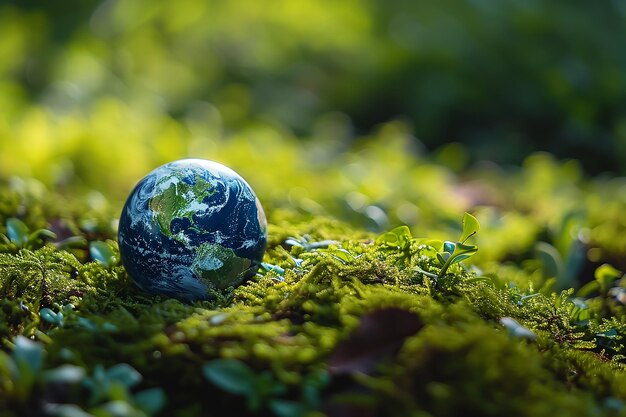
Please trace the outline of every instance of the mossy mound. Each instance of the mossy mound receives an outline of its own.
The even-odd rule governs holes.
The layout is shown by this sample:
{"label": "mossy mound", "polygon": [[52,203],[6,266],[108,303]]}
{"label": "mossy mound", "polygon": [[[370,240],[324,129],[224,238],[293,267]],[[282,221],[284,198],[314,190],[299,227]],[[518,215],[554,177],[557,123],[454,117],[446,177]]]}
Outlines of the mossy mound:
{"label": "mossy mound", "polygon": [[[6,241],[0,255],[0,334],[4,346],[0,356],[0,412],[8,416],[196,416],[253,415],[284,416],[408,416],[502,415],[543,416],[558,414],[577,416],[626,415],[626,394],[624,358],[625,308],[610,294],[613,278],[595,299],[572,298],[573,289],[558,293],[548,284],[538,292],[524,270],[509,264],[488,275],[462,264],[454,264],[442,275],[434,242],[411,237],[407,228],[395,243],[331,218],[286,210],[272,210],[265,269],[245,285],[214,293],[211,301],[188,304],[142,293],[132,285],[118,259],[113,215],[82,208],[80,199],[64,205],[46,202],[62,201],[61,196],[47,191],[21,202],[7,186],[1,192],[2,221],[20,216],[30,228],[49,227],[58,235],[53,241],[33,240],[26,248]],[[106,242],[109,260],[100,252],[89,254],[89,242]],[[85,239],[84,244],[64,245],[62,239],[73,233]]]}

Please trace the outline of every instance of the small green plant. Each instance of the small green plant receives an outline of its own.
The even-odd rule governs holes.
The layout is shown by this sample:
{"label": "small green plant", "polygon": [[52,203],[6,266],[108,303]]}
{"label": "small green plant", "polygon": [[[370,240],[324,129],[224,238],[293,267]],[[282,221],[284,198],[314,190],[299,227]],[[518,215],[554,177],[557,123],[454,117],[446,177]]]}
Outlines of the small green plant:
{"label": "small green plant", "polygon": [[612,266],[608,264],[603,264],[595,270],[594,275],[595,280],[586,284],[578,290],[577,295],[580,297],[587,297],[595,292],[599,292],[601,297],[606,298],[615,281],[622,276],[622,273]]}
{"label": "small green plant", "polygon": [[623,276],[622,272],[608,264],[603,264],[595,270],[594,275],[595,280],[588,283],[579,289],[577,293],[578,297],[587,297],[595,292],[599,293],[599,297],[601,301],[601,313],[606,316],[609,312],[609,301],[613,288],[613,283]]}
{"label": "small green plant", "polygon": [[413,240],[409,227],[405,225],[402,225],[382,234],[377,238],[376,243],[382,246],[392,248],[400,252],[400,256],[399,261],[401,265],[406,265],[411,261],[412,255],[411,248]]}
{"label": "small green plant", "polygon": [[[419,267],[415,267],[419,272],[437,281],[445,276],[450,266],[467,259],[475,254],[478,250],[478,246],[465,243],[479,231],[480,225],[477,219],[469,213],[465,213],[462,224],[462,233],[457,242],[445,241],[443,243],[426,239],[419,240],[431,246],[441,245],[442,250],[436,253],[436,258],[441,267],[438,274],[428,272]],[[392,238],[392,234],[398,235],[397,241],[401,245],[399,246],[409,257],[410,253],[410,246],[405,242],[407,238],[406,232],[399,234],[393,231],[403,230],[399,228],[382,236],[386,240]],[[488,277],[479,277],[478,280],[486,280]]]}
{"label": "small green plant", "polygon": [[[16,217],[6,219],[6,225],[7,235],[0,233],[0,252],[15,252],[21,249],[35,250],[41,247],[48,241],[56,239],[57,235],[52,231],[48,229],[42,228],[31,231],[27,225]],[[86,246],[87,240],[81,236],[71,236],[59,241],[53,243],[56,248],[60,250],[67,250],[75,248],[82,248]]]}
{"label": "small green plant", "polygon": [[25,223],[16,218],[8,218],[6,221],[6,225],[7,235],[0,234],[0,238],[4,243],[5,248],[10,252],[21,249],[26,249],[33,250],[42,246],[46,239],[52,239],[56,238],[56,234],[50,230],[42,228],[34,231],[31,231]]}
{"label": "small green plant", "polygon": [[89,245],[89,250],[91,258],[104,266],[108,269],[110,269],[118,263],[118,259],[110,245],[105,242],[101,241],[92,241]]}
{"label": "small green plant", "polygon": [[452,265],[467,259],[476,253],[478,249],[478,246],[466,244],[467,240],[474,236],[480,228],[480,225],[477,219],[469,213],[465,213],[463,219],[461,236],[456,243],[449,241],[445,241],[443,244],[443,251],[437,253],[437,258],[442,267],[438,275],[438,279],[446,275],[448,268]]}
{"label": "small green plant", "polygon": [[54,312],[52,309],[45,307],[40,310],[40,317],[45,321],[54,325],[58,327],[63,327],[65,321],[65,317],[73,311],[74,305],[70,303],[60,308],[58,312]]}

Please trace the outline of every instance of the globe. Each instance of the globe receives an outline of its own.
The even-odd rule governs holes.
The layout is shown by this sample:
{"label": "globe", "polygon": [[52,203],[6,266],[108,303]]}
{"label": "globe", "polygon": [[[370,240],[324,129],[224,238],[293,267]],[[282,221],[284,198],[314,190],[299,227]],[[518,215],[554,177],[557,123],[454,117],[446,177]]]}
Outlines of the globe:
{"label": "globe", "polygon": [[242,177],[229,168],[216,162],[199,159],[183,159],[160,166],[141,180],[128,197],[120,217],[118,239],[122,261],[130,277],[138,287],[150,293],[161,294],[188,301],[209,299],[211,291],[239,285],[254,275],[258,269],[265,250],[267,239],[267,222],[262,206],[251,188]]}

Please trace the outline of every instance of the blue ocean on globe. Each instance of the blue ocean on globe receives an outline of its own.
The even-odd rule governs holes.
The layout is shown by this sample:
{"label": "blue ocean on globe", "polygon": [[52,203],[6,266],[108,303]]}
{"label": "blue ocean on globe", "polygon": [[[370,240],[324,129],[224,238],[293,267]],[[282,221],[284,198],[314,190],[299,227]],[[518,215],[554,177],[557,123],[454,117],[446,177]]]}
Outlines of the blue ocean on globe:
{"label": "blue ocean on globe", "polygon": [[161,294],[188,301],[209,299],[209,289],[221,289],[239,285],[257,272],[264,253],[267,241],[267,221],[259,200],[244,179],[228,167],[212,161],[197,159],[185,159],[166,164],[154,170],[141,180],[127,199],[120,218],[118,237],[122,261],[130,277],[139,287],[147,292]]}

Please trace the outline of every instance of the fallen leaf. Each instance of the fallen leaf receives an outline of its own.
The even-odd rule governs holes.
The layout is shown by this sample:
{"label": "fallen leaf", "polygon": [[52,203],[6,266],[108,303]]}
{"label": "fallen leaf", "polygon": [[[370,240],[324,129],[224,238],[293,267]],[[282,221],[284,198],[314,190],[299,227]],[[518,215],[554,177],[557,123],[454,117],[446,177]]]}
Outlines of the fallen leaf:
{"label": "fallen leaf", "polygon": [[402,345],[406,338],[418,332],[423,326],[421,318],[415,314],[399,308],[388,308],[374,311],[363,316],[356,330],[346,339],[339,343],[331,354],[328,362],[330,372],[336,375],[347,374],[358,372],[371,373],[380,361],[396,353]]}

